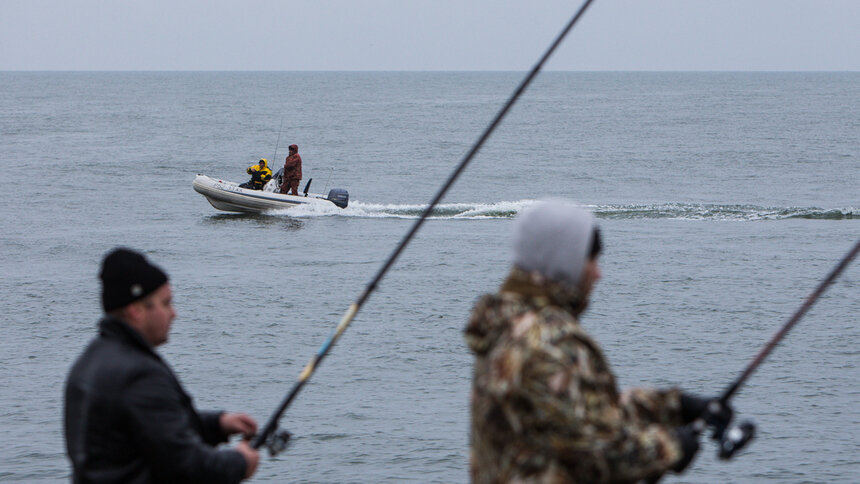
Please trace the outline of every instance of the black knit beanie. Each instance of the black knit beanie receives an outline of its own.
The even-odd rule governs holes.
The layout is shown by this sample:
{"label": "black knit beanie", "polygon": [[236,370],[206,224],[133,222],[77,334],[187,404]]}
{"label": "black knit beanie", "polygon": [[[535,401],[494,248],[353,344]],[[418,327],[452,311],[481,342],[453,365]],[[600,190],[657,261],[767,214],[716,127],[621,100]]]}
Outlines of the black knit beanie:
{"label": "black knit beanie", "polygon": [[159,268],[151,263],[141,254],[135,251],[121,247],[113,250],[105,256],[99,276],[102,282],[102,305],[106,313],[118,308],[121,308],[150,294],[168,281],[168,276]]}

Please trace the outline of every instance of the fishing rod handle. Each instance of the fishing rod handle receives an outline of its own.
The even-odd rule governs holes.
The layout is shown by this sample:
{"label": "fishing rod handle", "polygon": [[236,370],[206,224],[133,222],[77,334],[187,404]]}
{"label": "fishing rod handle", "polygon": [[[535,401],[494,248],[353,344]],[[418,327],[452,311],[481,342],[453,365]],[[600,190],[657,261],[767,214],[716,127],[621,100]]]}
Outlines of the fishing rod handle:
{"label": "fishing rod handle", "polygon": [[338,325],[303,369],[291,390],[283,400],[281,404],[268,420],[262,432],[257,434],[252,440],[251,446],[256,449],[260,448],[262,445],[271,443],[273,439],[279,438],[274,436],[278,428],[278,422],[290,404],[312,375],[321,362],[352,321],[361,306],[357,303],[352,303]]}

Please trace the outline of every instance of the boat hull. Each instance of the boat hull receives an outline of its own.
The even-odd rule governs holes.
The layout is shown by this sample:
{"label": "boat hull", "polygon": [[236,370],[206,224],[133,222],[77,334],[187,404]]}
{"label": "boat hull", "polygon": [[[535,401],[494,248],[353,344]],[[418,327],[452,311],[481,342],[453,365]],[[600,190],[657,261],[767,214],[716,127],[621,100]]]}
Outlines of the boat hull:
{"label": "boat hull", "polygon": [[332,200],[317,194],[310,194],[295,196],[260,190],[253,190],[240,187],[238,183],[214,179],[205,175],[199,174],[192,183],[193,189],[205,197],[208,202],[216,209],[230,212],[259,213],[267,211],[288,209],[298,206],[307,205],[336,206]]}

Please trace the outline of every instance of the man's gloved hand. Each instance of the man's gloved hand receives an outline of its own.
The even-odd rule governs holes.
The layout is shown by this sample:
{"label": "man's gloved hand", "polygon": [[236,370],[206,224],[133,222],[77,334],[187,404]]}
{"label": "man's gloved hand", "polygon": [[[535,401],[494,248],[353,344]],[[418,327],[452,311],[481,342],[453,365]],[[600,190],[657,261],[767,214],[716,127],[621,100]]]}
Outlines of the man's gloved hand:
{"label": "man's gloved hand", "polygon": [[693,394],[686,393],[682,393],[680,398],[681,404],[681,415],[683,423],[688,424],[700,417],[714,430],[714,438],[720,438],[722,432],[729,424],[733,416],[733,409],[727,404],[721,404],[718,397],[707,398],[703,398]]}
{"label": "man's gloved hand", "polygon": [[682,456],[672,469],[675,473],[682,473],[689,465],[700,448],[699,443],[699,433],[690,425],[680,427],[675,430],[675,435],[679,441],[682,452]]}

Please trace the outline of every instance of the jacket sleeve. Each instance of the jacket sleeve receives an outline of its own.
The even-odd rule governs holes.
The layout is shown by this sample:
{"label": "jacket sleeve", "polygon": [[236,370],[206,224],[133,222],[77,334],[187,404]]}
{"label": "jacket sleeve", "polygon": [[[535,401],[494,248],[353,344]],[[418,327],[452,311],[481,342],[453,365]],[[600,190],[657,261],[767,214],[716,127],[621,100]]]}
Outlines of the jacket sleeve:
{"label": "jacket sleeve", "polygon": [[600,355],[574,337],[567,337],[562,341],[547,345],[538,344],[518,345],[508,351],[516,354],[507,354],[496,368],[509,376],[499,375],[505,384],[492,386],[499,390],[498,398],[512,428],[519,429],[526,441],[562,462],[573,476],[596,482],[634,481],[666,473],[682,456],[680,444],[667,426],[644,419],[637,412],[629,411],[621,404],[611,373]]}
{"label": "jacket sleeve", "polygon": [[620,398],[620,404],[624,413],[630,418],[645,422],[674,427],[682,426],[681,410],[680,389],[676,388],[662,389],[655,389],[635,388],[624,391]]}
{"label": "jacket sleeve", "polygon": [[203,426],[203,441],[210,445],[215,446],[221,443],[226,443],[229,439],[229,435],[222,431],[220,423],[220,416],[225,412],[221,411],[199,411],[198,413],[201,419]]}
{"label": "jacket sleeve", "polygon": [[[185,406],[187,397],[177,389],[166,369],[156,368],[144,372],[130,383],[123,393],[123,406],[127,409],[132,432],[148,465],[153,469],[154,480],[176,480],[198,483],[239,483],[244,476],[246,469],[244,458],[236,450],[218,450],[204,442],[195,430]],[[212,414],[208,414],[203,426],[212,426]]]}

